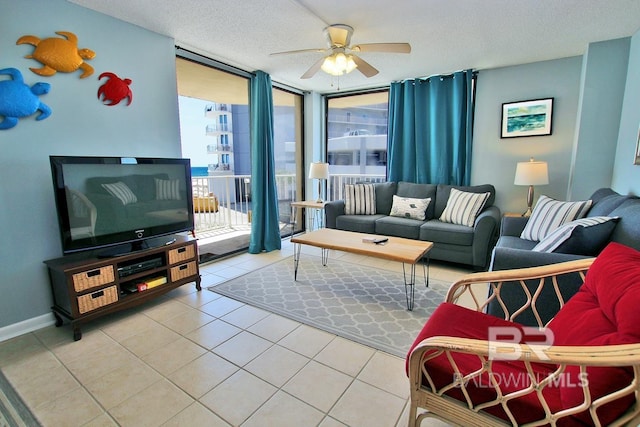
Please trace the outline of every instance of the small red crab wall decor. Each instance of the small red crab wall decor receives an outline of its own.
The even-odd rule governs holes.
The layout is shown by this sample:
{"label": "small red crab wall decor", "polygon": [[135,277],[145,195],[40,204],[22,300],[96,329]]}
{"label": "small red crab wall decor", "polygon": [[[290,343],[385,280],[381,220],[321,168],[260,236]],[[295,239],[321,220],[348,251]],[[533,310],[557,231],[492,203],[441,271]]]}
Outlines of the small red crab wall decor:
{"label": "small red crab wall decor", "polygon": [[129,86],[132,82],[132,80],[127,78],[123,79],[119,78],[116,74],[109,72],[100,73],[99,80],[106,76],[108,79],[98,90],[97,96],[105,105],[110,106],[116,105],[126,98],[128,98],[127,106],[131,104],[133,96]]}

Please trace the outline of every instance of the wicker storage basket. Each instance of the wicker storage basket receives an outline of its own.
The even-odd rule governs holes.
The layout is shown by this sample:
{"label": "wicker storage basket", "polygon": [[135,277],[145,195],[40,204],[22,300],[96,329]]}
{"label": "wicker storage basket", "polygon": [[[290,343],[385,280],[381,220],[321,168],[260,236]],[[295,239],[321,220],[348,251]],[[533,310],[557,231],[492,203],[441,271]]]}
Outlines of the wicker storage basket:
{"label": "wicker storage basket", "polygon": [[191,276],[195,275],[197,270],[196,268],[197,266],[195,261],[193,261],[171,268],[170,271],[171,281],[175,281]]}
{"label": "wicker storage basket", "polygon": [[109,265],[88,271],[77,273],[72,276],[73,285],[76,292],[80,292],[97,286],[114,282],[114,270],[112,265]]}
{"label": "wicker storage basket", "polygon": [[175,264],[179,262],[184,261],[191,259],[195,257],[194,245],[190,245],[188,246],[184,246],[180,248],[174,249],[169,250],[169,264]]}
{"label": "wicker storage basket", "polygon": [[117,287],[114,285],[91,293],[80,296],[77,298],[78,302],[79,313],[83,314],[87,312],[92,311],[103,306],[114,303],[118,301],[118,294]]}

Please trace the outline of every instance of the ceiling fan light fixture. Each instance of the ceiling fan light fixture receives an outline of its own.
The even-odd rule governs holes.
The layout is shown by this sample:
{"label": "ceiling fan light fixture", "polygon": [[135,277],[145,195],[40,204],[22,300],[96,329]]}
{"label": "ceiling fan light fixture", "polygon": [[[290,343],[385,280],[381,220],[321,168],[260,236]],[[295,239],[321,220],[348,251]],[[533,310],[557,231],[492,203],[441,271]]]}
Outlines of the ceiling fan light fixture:
{"label": "ceiling fan light fixture", "polygon": [[339,52],[333,54],[326,57],[321,66],[321,69],[328,74],[336,76],[347,74],[355,70],[357,66],[351,54],[346,54],[346,56],[343,52]]}

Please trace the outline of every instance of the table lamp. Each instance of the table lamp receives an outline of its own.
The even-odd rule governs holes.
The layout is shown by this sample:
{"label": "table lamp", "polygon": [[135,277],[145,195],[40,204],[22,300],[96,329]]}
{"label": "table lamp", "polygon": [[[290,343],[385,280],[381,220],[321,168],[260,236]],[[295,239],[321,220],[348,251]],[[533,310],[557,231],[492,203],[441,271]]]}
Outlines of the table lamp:
{"label": "table lamp", "polygon": [[530,216],[532,211],[532,206],[534,194],[534,185],[545,185],[549,183],[548,178],[548,167],[547,162],[541,161],[536,161],[532,158],[527,162],[517,162],[514,185],[525,185],[529,186],[527,196],[527,211],[521,216]]}
{"label": "table lamp", "polygon": [[323,202],[321,195],[321,190],[322,180],[327,180],[329,177],[329,163],[315,162],[310,164],[309,179],[318,179],[318,197],[316,202],[320,203]]}

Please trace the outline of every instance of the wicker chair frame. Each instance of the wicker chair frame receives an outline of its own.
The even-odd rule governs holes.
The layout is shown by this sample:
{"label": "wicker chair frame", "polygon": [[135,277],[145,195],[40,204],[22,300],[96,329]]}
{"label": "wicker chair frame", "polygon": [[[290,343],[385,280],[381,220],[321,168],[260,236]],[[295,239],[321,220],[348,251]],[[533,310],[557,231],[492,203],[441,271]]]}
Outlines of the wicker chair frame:
{"label": "wicker chair frame", "polygon": [[[490,426],[521,425],[507,404],[510,400],[534,391],[547,416],[526,426],[550,425],[554,426],[565,417],[588,410],[594,425],[601,426],[595,411],[603,405],[629,395],[635,396],[635,402],[629,410],[611,424],[615,426],[638,425],[640,421],[640,344],[600,346],[558,346],[522,345],[518,360],[522,361],[532,382],[521,389],[504,394],[495,380],[490,385],[496,393],[496,400],[477,404],[465,384],[486,373],[492,379],[492,361],[489,355],[491,351],[499,351],[500,343],[481,340],[441,336],[424,339],[410,354],[408,367],[411,392],[409,419],[409,427],[419,426],[424,418],[431,417],[462,426]],[[540,327],[544,327],[536,306],[543,287],[552,286],[561,307],[565,302],[561,296],[558,278],[565,274],[580,274],[583,280],[588,269],[593,262],[593,258],[531,268],[475,273],[467,275],[453,284],[448,291],[446,301],[458,304],[464,296],[467,307],[484,312],[491,301],[496,300],[503,308],[506,320],[511,320],[528,307],[533,311]],[[557,382],[567,366],[578,366],[583,374],[589,366],[632,367],[634,379],[628,386],[611,394],[595,399],[591,398],[587,382],[581,385],[584,398],[581,404],[552,413],[543,393],[544,388]],[[452,382],[437,389],[424,363],[445,353],[451,368]],[[510,313],[499,292],[506,286],[521,286],[528,298],[523,306]],[[452,356],[455,352],[474,355],[479,358],[483,368],[467,375],[461,375]],[[545,378],[536,378],[531,362],[551,363],[559,367]],[[494,406],[501,406],[511,422],[493,416],[482,410]],[[444,394],[455,387],[460,389],[466,401],[459,401]],[[532,280],[538,280],[534,293],[525,285],[526,280],[530,285]],[[487,285],[494,291],[487,299]],[[427,409],[418,415],[418,408]]]}

